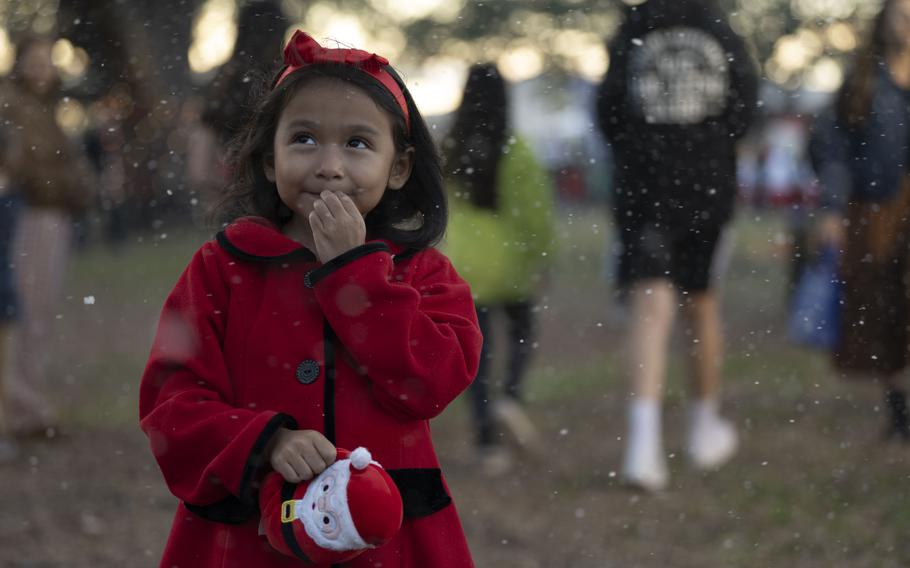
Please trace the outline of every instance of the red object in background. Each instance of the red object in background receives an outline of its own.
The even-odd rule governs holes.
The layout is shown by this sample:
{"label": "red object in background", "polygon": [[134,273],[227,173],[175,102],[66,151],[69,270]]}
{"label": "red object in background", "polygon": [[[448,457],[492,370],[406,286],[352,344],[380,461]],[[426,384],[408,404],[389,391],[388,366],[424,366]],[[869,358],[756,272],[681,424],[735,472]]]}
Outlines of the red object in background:
{"label": "red object in background", "polygon": [[763,130],[753,151],[753,159],[745,180],[741,175],[740,195],[753,205],[761,207],[781,208],[796,206],[813,206],[817,205],[819,189],[807,155],[808,123],[803,116],[781,115],[769,119]]}
{"label": "red object in background", "polygon": [[583,169],[577,166],[569,165],[556,171],[554,175],[555,183],[560,201],[567,202],[580,202],[584,200],[586,194],[585,177]]}

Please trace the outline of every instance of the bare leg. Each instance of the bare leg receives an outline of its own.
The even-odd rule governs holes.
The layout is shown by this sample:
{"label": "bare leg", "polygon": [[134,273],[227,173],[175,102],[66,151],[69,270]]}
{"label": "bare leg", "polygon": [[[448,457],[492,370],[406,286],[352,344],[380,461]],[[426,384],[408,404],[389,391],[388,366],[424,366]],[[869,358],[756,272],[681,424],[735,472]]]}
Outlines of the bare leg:
{"label": "bare leg", "polygon": [[10,426],[16,434],[31,435],[44,433],[48,427],[56,426],[58,419],[57,411],[48,396],[47,367],[54,340],[53,332],[69,249],[72,223],[67,214],[53,209],[26,208],[22,213],[14,242],[17,288],[22,316],[14,331],[13,371],[6,378]]}
{"label": "bare leg", "polygon": [[631,327],[629,335],[627,369],[631,382],[631,391],[625,454],[622,472],[624,480],[629,484],[651,491],[663,489],[667,485],[668,477],[662,441],[661,414],[661,405],[667,362],[668,342],[676,309],[676,292],[667,279],[650,279],[635,284],[631,291]]}
{"label": "bare leg", "polygon": [[639,282],[633,286],[630,296],[632,304],[631,315],[632,321],[627,352],[629,356],[627,373],[631,379],[631,393],[633,397],[648,399],[658,402],[662,399],[664,379],[666,373],[668,344],[676,309],[676,294],[669,281],[662,279],[653,279]]}
{"label": "bare leg", "polygon": [[723,352],[723,342],[718,302],[715,293],[709,290],[692,294],[688,299],[686,313],[691,335],[691,343],[688,350],[691,368],[691,383],[693,398],[688,450],[695,466],[702,469],[717,469],[732,457],[738,444],[737,436],[733,425],[719,415],[720,401],[721,371]]}
{"label": "bare leg", "polygon": [[708,399],[717,400],[720,394],[721,368],[723,353],[723,343],[718,302],[715,294],[710,290],[691,295],[686,305],[686,315],[691,331],[691,343],[688,350],[691,367],[693,397],[703,400]]}

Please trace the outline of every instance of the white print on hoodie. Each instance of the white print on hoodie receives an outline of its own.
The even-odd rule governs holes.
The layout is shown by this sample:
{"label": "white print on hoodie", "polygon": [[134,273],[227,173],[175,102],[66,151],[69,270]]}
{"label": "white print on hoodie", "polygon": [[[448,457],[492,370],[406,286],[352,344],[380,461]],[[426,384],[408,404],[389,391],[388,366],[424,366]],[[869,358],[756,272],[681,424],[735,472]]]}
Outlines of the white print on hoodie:
{"label": "white print on hoodie", "polygon": [[687,27],[673,27],[656,30],[633,42],[628,69],[629,92],[633,105],[638,108],[648,123],[681,125],[698,123],[709,117],[720,115],[725,109],[729,79],[727,57],[720,43],[712,36],[699,29]]}

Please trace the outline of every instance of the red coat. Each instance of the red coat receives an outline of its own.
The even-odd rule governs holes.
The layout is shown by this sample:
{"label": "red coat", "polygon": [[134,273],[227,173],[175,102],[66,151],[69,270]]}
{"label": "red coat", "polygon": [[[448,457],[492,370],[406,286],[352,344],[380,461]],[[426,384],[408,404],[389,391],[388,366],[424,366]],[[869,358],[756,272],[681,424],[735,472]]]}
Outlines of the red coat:
{"label": "red coat", "polygon": [[398,484],[406,508],[401,532],[387,545],[364,553],[346,566],[465,568],[473,565],[462,528],[440,471],[428,424],[473,380],[479,360],[481,337],[469,288],[442,254],[434,249],[414,251],[374,240],[321,266],[310,252],[262,220],[247,218],[234,223],[197,252],[166,301],[140,389],[140,420],[169,488],[180,501],[161,565],[169,568],[276,567],[304,566],[303,562],[274,552],[258,531],[257,486],[270,466],[262,451],[278,427],[319,430],[340,447],[367,447]]}

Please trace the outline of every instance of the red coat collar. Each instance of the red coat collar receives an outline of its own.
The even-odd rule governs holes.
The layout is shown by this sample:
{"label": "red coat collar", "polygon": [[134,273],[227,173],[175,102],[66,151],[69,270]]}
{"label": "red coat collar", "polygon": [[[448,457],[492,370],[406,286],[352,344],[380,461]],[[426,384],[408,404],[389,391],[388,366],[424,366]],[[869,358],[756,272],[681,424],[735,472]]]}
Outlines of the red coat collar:
{"label": "red coat collar", "polygon": [[[216,238],[220,246],[233,256],[242,260],[258,262],[270,262],[299,260],[316,262],[316,255],[301,244],[286,236],[271,222],[265,218],[249,216],[240,218],[234,221],[218,234]],[[400,253],[405,248],[383,239],[367,239],[386,243],[393,255]]]}

